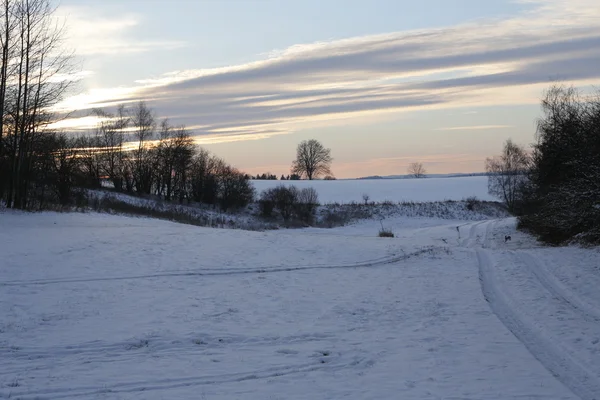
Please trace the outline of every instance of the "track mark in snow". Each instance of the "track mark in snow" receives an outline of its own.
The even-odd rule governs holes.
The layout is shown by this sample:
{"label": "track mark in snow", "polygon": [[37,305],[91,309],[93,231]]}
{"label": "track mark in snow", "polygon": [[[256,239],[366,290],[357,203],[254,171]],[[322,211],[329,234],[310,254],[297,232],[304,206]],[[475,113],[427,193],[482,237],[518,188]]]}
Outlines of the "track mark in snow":
{"label": "track mark in snow", "polygon": [[411,253],[353,264],[337,265],[288,266],[261,268],[221,268],[199,269],[186,271],[162,273],[143,275],[113,277],[52,279],[25,281],[13,281],[1,282],[0,286],[17,286],[44,285],[66,283],[80,283],[110,281],[129,280],[152,279],[167,277],[190,277],[197,276],[201,277],[220,276],[252,274],[259,274],[324,269],[342,269],[363,268],[384,266],[392,264],[434,251],[443,250],[447,250],[447,247],[431,246]]}
{"label": "track mark in snow", "polygon": [[7,362],[12,359],[17,360],[21,359],[25,360],[74,356],[97,356],[105,358],[116,358],[125,354],[129,351],[150,347],[154,353],[163,351],[168,352],[183,350],[190,353],[192,346],[210,346],[211,350],[229,347],[245,346],[249,345],[258,346],[286,346],[327,340],[333,338],[331,334],[303,334],[287,336],[257,337],[248,337],[240,335],[228,336],[219,336],[195,334],[182,338],[165,338],[155,337],[135,338],[117,343],[108,343],[99,341],[67,346],[14,348],[0,348],[0,357]]}
{"label": "track mark in snow", "polygon": [[521,304],[512,297],[507,290],[502,288],[507,285],[498,278],[496,270],[498,266],[494,264],[488,250],[477,249],[476,253],[479,264],[481,286],[485,298],[489,303],[492,310],[501,321],[549,371],[574,393],[585,400],[592,400],[600,398],[600,378],[595,370],[573,355],[559,343],[555,340],[521,308]]}
{"label": "track mark in snow", "polygon": [[58,399],[106,394],[146,392],[196,386],[231,383],[265,379],[324,370],[339,370],[358,365],[364,360],[356,359],[346,362],[325,362],[322,358],[315,362],[291,366],[278,367],[257,371],[209,376],[203,376],[146,381],[120,383],[111,386],[97,387],[81,387],[54,389],[46,389],[42,391],[11,391],[11,395],[21,399],[33,398]]}
{"label": "track mark in snow", "polygon": [[[472,224],[462,226],[468,226],[469,228],[468,236],[459,241],[462,247],[473,248],[481,247],[486,248],[491,247],[492,243],[490,239],[490,233],[497,220],[487,220],[486,221],[482,221]],[[459,229],[462,227],[461,225]]]}
{"label": "track mark in snow", "polygon": [[585,301],[559,281],[544,265],[536,256],[524,251],[519,252],[511,251],[513,255],[520,258],[531,272],[548,291],[561,300],[568,304],[587,320],[596,322],[600,322],[600,312],[596,308]]}

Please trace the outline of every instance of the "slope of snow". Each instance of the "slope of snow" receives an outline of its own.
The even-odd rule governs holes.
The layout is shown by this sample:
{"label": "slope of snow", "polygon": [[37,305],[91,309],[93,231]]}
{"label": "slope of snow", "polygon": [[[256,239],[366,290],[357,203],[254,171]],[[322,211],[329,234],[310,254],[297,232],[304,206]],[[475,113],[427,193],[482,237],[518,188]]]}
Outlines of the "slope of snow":
{"label": "slope of snow", "polygon": [[[374,238],[373,225],[357,223],[350,231],[306,229],[293,231],[255,232],[207,229],[147,219],[94,214],[26,214],[3,212],[0,216],[0,397],[28,399],[159,399],[166,398],[189,399],[433,399],[575,399],[586,394],[562,375],[558,380],[546,369],[548,360],[540,356],[494,313],[482,294],[477,250],[504,257],[526,245],[530,252],[547,252],[529,245],[533,243],[513,232],[510,222],[497,223],[397,218],[397,239]],[[520,294],[526,287],[503,277],[495,287],[519,296],[522,315],[542,324],[559,321],[542,312],[560,305],[547,297],[548,307]],[[584,309],[573,322],[587,322],[581,336],[587,343],[569,342],[572,357],[582,357],[588,372],[598,372],[595,353],[585,356],[582,350],[591,350],[591,328]],[[553,324],[556,339],[574,338],[568,321]],[[505,232],[512,232],[516,240],[499,249],[491,246]],[[586,288],[569,296],[595,308],[595,298],[588,298]],[[573,249],[580,261],[597,261],[593,252]],[[575,278],[559,278],[564,286],[577,285]],[[567,378],[580,377],[574,369],[566,369]]]}
{"label": "slope of snow", "polygon": [[299,188],[314,187],[319,194],[319,200],[323,203],[334,203],[363,202],[363,194],[369,195],[370,201],[381,202],[385,201],[400,202],[404,201],[425,202],[449,200],[461,200],[473,196],[481,200],[492,201],[498,200],[488,194],[488,178],[484,176],[470,177],[407,179],[343,180],[327,181],[323,180],[305,181],[252,180],[252,182],[259,193],[265,190],[281,184],[286,185],[294,185]]}

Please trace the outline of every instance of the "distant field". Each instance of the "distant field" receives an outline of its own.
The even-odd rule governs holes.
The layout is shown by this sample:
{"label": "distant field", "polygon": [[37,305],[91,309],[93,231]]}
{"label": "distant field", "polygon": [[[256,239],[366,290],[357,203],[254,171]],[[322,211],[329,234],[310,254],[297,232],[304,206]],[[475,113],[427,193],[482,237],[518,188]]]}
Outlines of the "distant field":
{"label": "distant field", "polygon": [[484,175],[474,177],[436,178],[414,179],[393,179],[314,181],[268,181],[258,180],[252,181],[258,192],[281,184],[294,185],[300,188],[313,187],[319,192],[320,202],[325,203],[335,202],[344,203],[355,201],[359,202],[363,201],[363,194],[367,194],[371,201],[379,202],[388,200],[393,202],[406,201],[422,202],[448,200],[460,200],[474,195],[481,200],[497,201],[498,200],[488,194],[487,184],[488,180]]}

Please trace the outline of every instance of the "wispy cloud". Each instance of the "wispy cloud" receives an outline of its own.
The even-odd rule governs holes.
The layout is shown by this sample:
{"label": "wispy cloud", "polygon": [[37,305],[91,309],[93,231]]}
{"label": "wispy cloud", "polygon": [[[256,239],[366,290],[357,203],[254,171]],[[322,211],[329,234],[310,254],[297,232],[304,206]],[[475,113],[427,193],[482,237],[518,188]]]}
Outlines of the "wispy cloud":
{"label": "wispy cloud", "polygon": [[135,39],[129,34],[140,24],[141,20],[139,16],[134,14],[118,16],[98,15],[98,7],[82,7],[59,7],[56,17],[64,21],[66,28],[66,46],[74,49],[78,55],[86,56],[95,55],[117,55],[178,48],[185,46],[185,42],[179,41],[151,41]]}
{"label": "wispy cloud", "polygon": [[438,128],[437,131],[463,131],[484,130],[488,130],[505,129],[512,128],[512,126],[508,125],[479,125],[475,126],[468,126],[450,127]]}
{"label": "wispy cloud", "polygon": [[[595,83],[600,77],[600,12],[596,0],[519,0],[537,5],[535,10],[511,19],[482,21],[447,28],[385,34],[300,45],[272,53],[265,59],[246,64],[212,69],[202,69],[171,72],[159,77],[142,79],[120,93],[106,91],[105,95],[81,99],[79,107],[88,108],[145,99],[162,115],[167,116],[175,123],[199,127],[196,134],[218,139],[219,135],[237,139],[263,137],[291,131],[304,125],[335,118],[431,108],[475,107],[496,104],[519,104],[537,102],[542,89],[551,81],[558,79],[583,84]],[[509,128],[505,126],[448,127],[444,130],[472,130]],[[118,31],[131,25],[131,20],[122,20],[123,28],[110,28]]]}

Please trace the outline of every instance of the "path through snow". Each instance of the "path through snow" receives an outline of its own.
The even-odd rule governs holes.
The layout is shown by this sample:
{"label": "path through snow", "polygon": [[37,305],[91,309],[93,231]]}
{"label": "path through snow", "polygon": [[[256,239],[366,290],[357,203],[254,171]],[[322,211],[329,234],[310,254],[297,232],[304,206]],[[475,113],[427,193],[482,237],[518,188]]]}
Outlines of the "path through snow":
{"label": "path through snow", "polygon": [[[500,245],[501,239],[498,234],[495,239],[492,234],[496,224],[506,222],[489,221],[472,225],[464,245],[475,248],[479,264],[482,289],[494,312],[505,325],[549,371],[581,398],[587,400],[600,399],[600,303],[595,302],[589,295],[569,288],[550,272],[545,263],[537,254],[545,250],[538,249],[518,250],[510,250]],[[597,281],[597,277],[589,276]]]}

